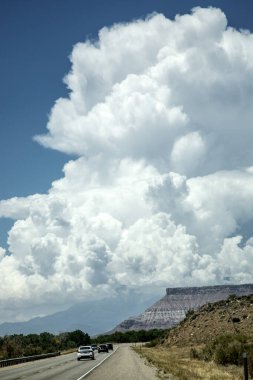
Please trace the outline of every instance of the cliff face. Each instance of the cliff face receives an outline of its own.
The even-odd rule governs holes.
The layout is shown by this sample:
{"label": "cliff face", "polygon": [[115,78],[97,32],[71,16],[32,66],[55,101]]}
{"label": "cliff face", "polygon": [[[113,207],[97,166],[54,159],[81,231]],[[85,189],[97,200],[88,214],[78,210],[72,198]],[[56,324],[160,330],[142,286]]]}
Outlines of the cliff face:
{"label": "cliff face", "polygon": [[118,325],[112,331],[118,331],[139,330],[143,329],[147,330],[155,328],[162,329],[167,329],[175,326],[184,319],[187,311],[190,310],[197,310],[203,305],[209,303],[213,303],[218,301],[225,300],[231,295],[235,295],[238,297],[253,294],[253,284],[245,284],[241,285],[223,285],[200,287],[193,287],[167,288],[165,296],[146,310],[141,314],[135,317],[131,317]]}

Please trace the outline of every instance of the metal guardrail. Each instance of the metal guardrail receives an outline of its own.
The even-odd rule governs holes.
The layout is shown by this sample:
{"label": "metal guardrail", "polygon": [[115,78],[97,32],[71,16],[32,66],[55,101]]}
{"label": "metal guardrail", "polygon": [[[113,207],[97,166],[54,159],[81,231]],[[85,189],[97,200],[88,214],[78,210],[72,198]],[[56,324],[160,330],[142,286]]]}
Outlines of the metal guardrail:
{"label": "metal guardrail", "polygon": [[54,352],[56,353],[50,353],[38,355],[29,356],[16,358],[9,359],[3,360],[0,361],[0,367],[4,367],[22,363],[32,361],[48,358],[58,356],[62,353],[59,352]]}

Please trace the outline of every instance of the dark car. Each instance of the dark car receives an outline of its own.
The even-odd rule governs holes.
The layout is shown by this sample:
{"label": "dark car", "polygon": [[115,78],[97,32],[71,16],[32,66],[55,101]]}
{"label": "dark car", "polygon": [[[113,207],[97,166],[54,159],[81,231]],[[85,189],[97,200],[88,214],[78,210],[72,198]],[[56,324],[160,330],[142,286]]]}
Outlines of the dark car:
{"label": "dark car", "polygon": [[103,352],[108,352],[109,350],[106,344],[102,344],[98,346],[98,353]]}
{"label": "dark car", "polygon": [[113,344],[111,343],[106,343],[106,344],[108,348],[108,350],[113,350]]}
{"label": "dark car", "polygon": [[94,352],[95,349],[96,351],[97,349],[97,344],[92,344],[91,346]]}

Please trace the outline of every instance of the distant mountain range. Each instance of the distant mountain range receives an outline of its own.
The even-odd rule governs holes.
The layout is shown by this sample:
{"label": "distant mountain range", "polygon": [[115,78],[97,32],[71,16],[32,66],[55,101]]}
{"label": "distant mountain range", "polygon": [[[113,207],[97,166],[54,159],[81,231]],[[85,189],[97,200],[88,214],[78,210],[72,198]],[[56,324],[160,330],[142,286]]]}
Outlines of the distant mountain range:
{"label": "distant mountain range", "polygon": [[242,296],[253,294],[253,284],[244,284],[242,285],[223,285],[200,287],[190,287],[168,288],[167,287],[165,296],[136,317],[131,317],[118,324],[111,332],[119,331],[124,332],[130,330],[139,330],[143,329],[147,330],[155,328],[162,329],[167,329],[173,327],[183,320],[188,310],[197,310],[204,304],[216,302],[222,300],[226,300],[228,296],[233,294],[239,297]]}
{"label": "distant mountain range", "polygon": [[98,301],[83,302],[75,305],[66,310],[55,313],[47,316],[34,318],[26,322],[4,323],[0,324],[0,336],[16,334],[23,334],[47,332],[57,334],[61,332],[72,331],[79,329],[91,335],[96,335],[107,331],[124,319],[131,315],[138,314],[144,310],[157,299],[157,296],[146,296],[142,297],[138,294],[131,294],[122,296],[116,299],[106,299]]}
{"label": "distant mountain range", "polygon": [[6,335],[19,334],[39,333],[47,331],[56,334],[61,332],[72,331],[79,329],[87,333],[92,336],[100,334],[118,331],[124,332],[130,330],[138,330],[143,329],[147,330],[155,328],[162,329],[166,329],[174,326],[184,319],[187,311],[191,309],[196,310],[205,304],[227,299],[228,296],[233,294],[239,297],[241,296],[253,294],[253,284],[244,284],[242,285],[223,285],[200,287],[188,287],[166,288],[166,295],[156,302],[157,296],[152,296],[136,294],[132,294],[121,296],[117,298],[79,303],[66,310],[55,313],[47,316],[34,318],[26,322],[4,323],[0,324],[0,336]]}

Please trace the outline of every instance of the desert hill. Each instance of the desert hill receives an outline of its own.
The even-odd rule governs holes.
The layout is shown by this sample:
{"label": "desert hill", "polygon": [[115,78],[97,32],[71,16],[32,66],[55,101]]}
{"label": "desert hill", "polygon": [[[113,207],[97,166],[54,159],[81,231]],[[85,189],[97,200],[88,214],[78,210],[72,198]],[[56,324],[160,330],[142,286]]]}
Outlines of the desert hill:
{"label": "desert hill", "polygon": [[119,324],[110,332],[118,331],[123,332],[130,330],[147,330],[156,328],[159,329],[168,329],[180,323],[185,318],[186,314],[189,310],[196,310],[205,304],[227,299],[229,295],[241,296],[246,295],[253,294],[253,284],[244,284],[240,285],[222,285],[198,287],[188,287],[166,288],[166,295],[147,309],[142,313],[134,317],[130,317]]}
{"label": "desert hill", "polygon": [[204,305],[196,311],[190,310],[187,314],[186,318],[177,326],[169,330],[168,335],[166,340],[166,344],[171,345],[178,345],[182,346],[195,345],[208,342],[216,337],[225,333],[240,333],[251,337],[253,333],[253,295],[238,297],[231,295],[225,300],[220,301]]}

